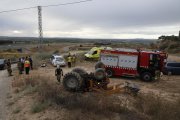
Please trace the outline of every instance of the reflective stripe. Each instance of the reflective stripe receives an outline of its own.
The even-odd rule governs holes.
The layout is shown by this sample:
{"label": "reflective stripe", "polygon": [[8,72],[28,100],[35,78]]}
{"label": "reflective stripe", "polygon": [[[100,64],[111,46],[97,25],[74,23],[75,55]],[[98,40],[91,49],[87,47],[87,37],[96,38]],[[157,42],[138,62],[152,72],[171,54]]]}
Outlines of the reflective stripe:
{"label": "reflective stripe", "polygon": [[24,67],[30,67],[30,63],[27,59],[24,64]]}
{"label": "reflective stripe", "polygon": [[110,68],[114,68],[126,70],[138,70],[135,68],[129,68],[116,66],[106,66],[104,67]]}

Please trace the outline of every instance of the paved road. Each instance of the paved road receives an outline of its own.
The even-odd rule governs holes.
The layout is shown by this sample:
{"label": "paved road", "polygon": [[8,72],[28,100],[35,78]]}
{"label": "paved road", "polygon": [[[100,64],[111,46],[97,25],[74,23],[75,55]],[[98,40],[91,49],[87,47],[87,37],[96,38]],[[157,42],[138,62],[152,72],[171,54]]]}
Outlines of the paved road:
{"label": "paved road", "polygon": [[[7,96],[10,91],[11,79],[14,77],[8,77],[7,72],[6,70],[0,70],[0,120],[6,120],[6,108],[5,110],[6,106],[6,102]],[[12,68],[15,68],[15,65],[13,65]]]}

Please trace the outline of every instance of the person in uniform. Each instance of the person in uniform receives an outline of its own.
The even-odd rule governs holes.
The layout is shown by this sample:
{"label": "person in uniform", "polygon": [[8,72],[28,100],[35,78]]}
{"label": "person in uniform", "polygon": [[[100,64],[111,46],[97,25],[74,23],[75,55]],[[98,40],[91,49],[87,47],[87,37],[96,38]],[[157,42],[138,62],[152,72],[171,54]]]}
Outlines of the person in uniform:
{"label": "person in uniform", "polygon": [[7,66],[7,71],[9,76],[13,76],[12,75],[11,63],[10,59],[8,59],[6,64]]}
{"label": "person in uniform", "polygon": [[26,75],[28,75],[30,70],[30,63],[28,57],[26,57],[24,64],[25,71]]}
{"label": "person in uniform", "polygon": [[32,71],[33,69],[33,61],[31,57],[32,56],[29,56],[30,68]]}
{"label": "person in uniform", "polygon": [[67,59],[68,63],[68,67],[71,68],[72,64],[72,58],[70,54]]}
{"label": "person in uniform", "polygon": [[19,71],[19,74],[22,74],[22,65],[21,58],[19,58],[19,61],[17,63],[17,67]]}
{"label": "person in uniform", "polygon": [[72,57],[72,66],[75,67],[76,63],[76,57],[75,53]]}
{"label": "person in uniform", "polygon": [[57,80],[60,84],[61,82],[61,76],[63,76],[63,71],[60,66],[61,65],[57,65],[57,67],[55,71],[55,75],[57,78]]}

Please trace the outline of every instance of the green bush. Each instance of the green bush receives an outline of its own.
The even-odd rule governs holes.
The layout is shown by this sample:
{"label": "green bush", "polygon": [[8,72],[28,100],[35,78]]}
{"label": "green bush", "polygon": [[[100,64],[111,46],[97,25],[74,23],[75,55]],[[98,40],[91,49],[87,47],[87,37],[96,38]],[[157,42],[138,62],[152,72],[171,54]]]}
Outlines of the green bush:
{"label": "green bush", "polygon": [[49,60],[52,54],[51,53],[47,53],[44,52],[36,54],[32,57],[37,59],[40,60]]}
{"label": "green bush", "polygon": [[50,53],[38,53],[32,56],[33,62],[33,67],[36,69],[41,66],[42,63],[44,62],[48,62],[52,54]]}
{"label": "green bush", "polygon": [[34,113],[38,113],[46,109],[49,105],[50,104],[46,101],[47,102],[38,102],[32,105],[31,108],[31,112]]}
{"label": "green bush", "polygon": [[54,54],[58,54],[59,52],[59,50],[56,50],[52,53]]}

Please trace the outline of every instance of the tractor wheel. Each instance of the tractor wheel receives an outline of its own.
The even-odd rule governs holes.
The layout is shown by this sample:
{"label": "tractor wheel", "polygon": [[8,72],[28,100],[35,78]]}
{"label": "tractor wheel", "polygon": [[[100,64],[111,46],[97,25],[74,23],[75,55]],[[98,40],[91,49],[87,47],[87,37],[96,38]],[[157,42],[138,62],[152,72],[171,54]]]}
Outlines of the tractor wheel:
{"label": "tractor wheel", "polygon": [[151,73],[149,72],[144,72],[143,74],[142,72],[141,78],[143,81],[148,82],[152,81],[153,77]]}
{"label": "tractor wheel", "polygon": [[114,75],[114,71],[111,69],[107,69],[106,72],[108,77],[113,77]]}
{"label": "tractor wheel", "polygon": [[100,68],[96,69],[96,70],[94,74],[95,79],[100,81],[101,80],[105,79],[106,77],[106,73],[104,69]]}
{"label": "tractor wheel", "polygon": [[76,91],[80,90],[80,87],[81,89],[83,79],[82,78],[78,73],[74,72],[69,72],[71,73],[68,73],[64,76],[63,81],[63,85],[66,90],[71,91]]}
{"label": "tractor wheel", "polygon": [[104,70],[105,66],[104,63],[103,63],[99,61],[100,62],[97,62],[95,66],[95,70],[99,68],[103,68]]}
{"label": "tractor wheel", "polygon": [[86,74],[88,74],[84,69],[80,68],[75,68],[71,71],[74,72],[78,73],[81,77]]}

